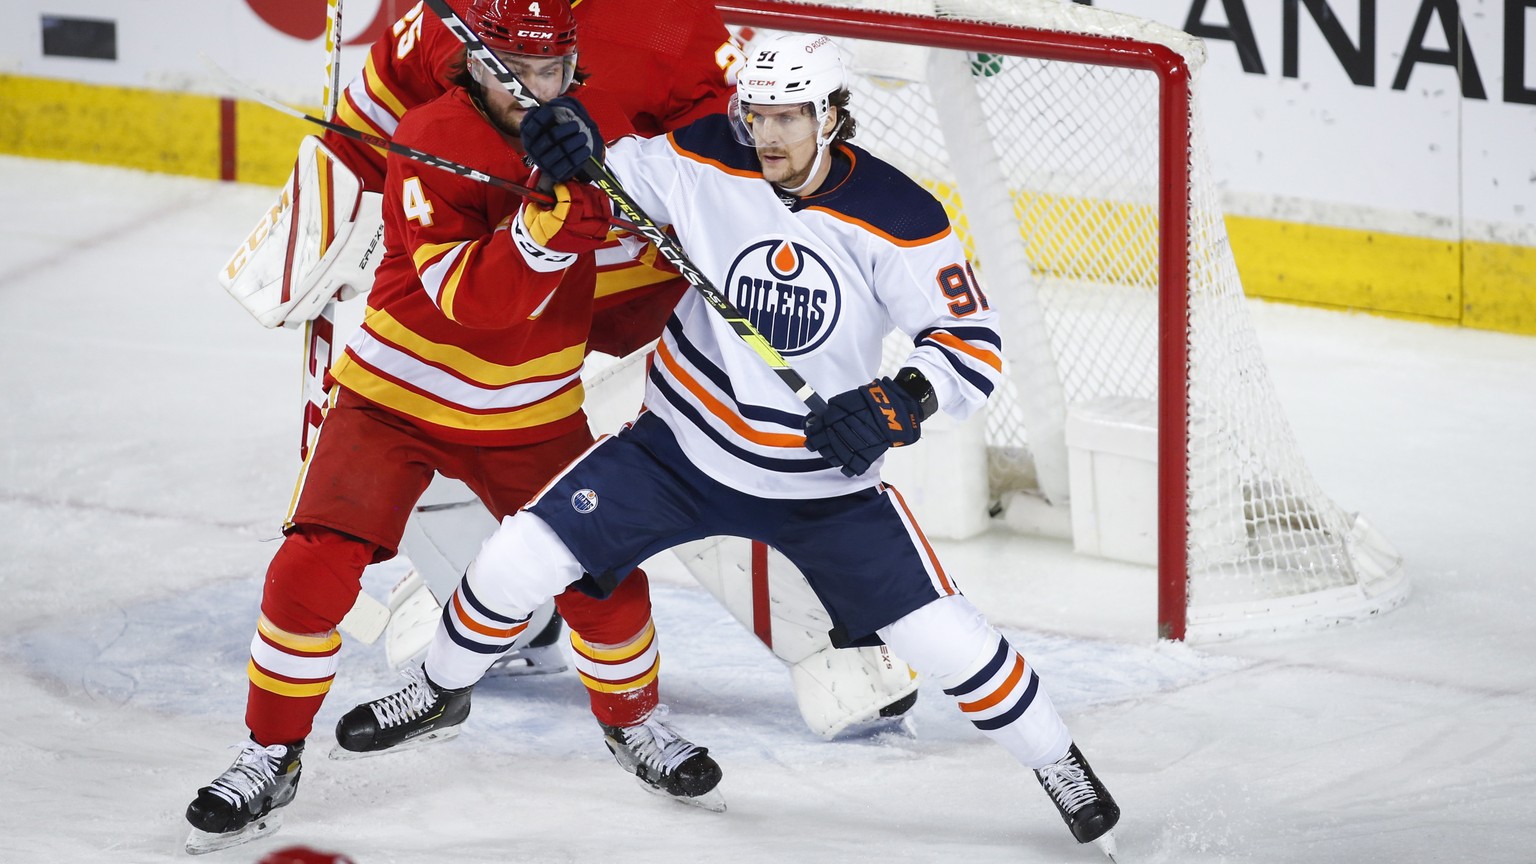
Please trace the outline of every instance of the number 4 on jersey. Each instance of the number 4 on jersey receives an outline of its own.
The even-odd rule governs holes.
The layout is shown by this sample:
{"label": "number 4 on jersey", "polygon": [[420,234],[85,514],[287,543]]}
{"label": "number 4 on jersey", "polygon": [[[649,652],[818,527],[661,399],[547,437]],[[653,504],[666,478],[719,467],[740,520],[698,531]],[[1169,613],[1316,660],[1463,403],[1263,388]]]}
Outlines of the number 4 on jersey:
{"label": "number 4 on jersey", "polygon": [[419,177],[409,177],[402,183],[402,197],[401,201],[402,211],[408,219],[417,220],[420,227],[427,227],[433,224],[432,214],[433,210],[432,203],[426,198]]}

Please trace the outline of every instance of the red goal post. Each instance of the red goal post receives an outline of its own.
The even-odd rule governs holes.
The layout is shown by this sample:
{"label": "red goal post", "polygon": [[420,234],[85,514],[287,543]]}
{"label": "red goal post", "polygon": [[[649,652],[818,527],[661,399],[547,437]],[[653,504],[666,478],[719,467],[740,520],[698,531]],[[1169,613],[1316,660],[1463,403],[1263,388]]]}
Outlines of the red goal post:
{"label": "red goal post", "polygon": [[[1158,635],[1172,639],[1326,623],[1373,614],[1401,602],[1407,590],[1395,552],[1359,517],[1346,514],[1321,492],[1302,463],[1254,342],[1202,143],[1195,81],[1205,53],[1199,40],[1153,22],[1054,0],[844,0],[815,4],[766,0],[717,2],[728,25],[831,34],[855,48],[855,143],[896,164],[944,200],[990,294],[1003,311],[1011,387],[988,423],[989,465],[1023,452],[1035,487],[1022,493],[993,479],[994,512],[1028,499],[1064,510],[1080,485],[1079,464],[1095,445],[1069,446],[1070,429],[1131,428],[1142,406],[1155,440],[1155,564],[1158,574]],[[1145,120],[1123,93],[1153,90]],[[1052,94],[1058,67],[1086,82]],[[1151,150],[1143,177],[1115,174]],[[1090,515],[1080,499],[1072,502],[1074,530]],[[878,126],[881,113],[902,115],[894,125]],[[1103,70],[1131,70],[1136,85]],[[1032,122],[1003,131],[1018,115]],[[910,132],[900,123],[923,115]]]}

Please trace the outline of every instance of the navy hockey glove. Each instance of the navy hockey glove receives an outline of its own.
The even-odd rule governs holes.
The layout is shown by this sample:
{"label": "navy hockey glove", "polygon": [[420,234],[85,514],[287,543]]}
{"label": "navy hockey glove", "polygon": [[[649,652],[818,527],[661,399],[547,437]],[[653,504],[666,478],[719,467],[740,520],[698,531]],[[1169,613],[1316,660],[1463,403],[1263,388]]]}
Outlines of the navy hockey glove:
{"label": "navy hockey glove", "polygon": [[860,476],[890,447],[911,444],[919,439],[921,421],[933,413],[934,400],[931,385],[915,370],[906,367],[898,376],[902,384],[886,377],[832,397],[825,413],[808,416],[805,424],[807,449],[813,450],[840,467],[845,476]]}
{"label": "navy hockey glove", "polygon": [[573,97],[562,96],[527,111],[521,121],[520,134],[525,152],[546,178],[556,183],[584,177],[584,168],[589,159],[603,159],[604,148],[599,130],[579,101]]}

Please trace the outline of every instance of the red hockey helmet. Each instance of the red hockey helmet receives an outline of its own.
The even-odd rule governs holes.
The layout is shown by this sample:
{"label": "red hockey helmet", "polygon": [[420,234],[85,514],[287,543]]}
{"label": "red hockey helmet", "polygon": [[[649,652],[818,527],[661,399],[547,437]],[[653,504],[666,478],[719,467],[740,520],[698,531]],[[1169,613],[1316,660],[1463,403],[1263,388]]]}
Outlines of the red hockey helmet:
{"label": "red hockey helmet", "polygon": [[573,55],[576,47],[576,23],[568,0],[473,0],[464,17],[465,22],[488,47],[496,51],[538,56]]}
{"label": "red hockey helmet", "polygon": [[310,847],[294,846],[277,850],[269,853],[260,860],[257,864],[352,864],[352,859],[344,855],[316,850]]}

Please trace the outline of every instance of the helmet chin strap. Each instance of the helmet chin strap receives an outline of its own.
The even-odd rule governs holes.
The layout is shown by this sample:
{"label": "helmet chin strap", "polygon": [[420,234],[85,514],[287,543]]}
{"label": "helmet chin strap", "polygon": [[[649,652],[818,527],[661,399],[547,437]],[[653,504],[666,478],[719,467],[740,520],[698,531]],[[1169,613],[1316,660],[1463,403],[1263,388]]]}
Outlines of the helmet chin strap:
{"label": "helmet chin strap", "polygon": [[805,181],[792,189],[776,183],[783,192],[797,197],[803,194],[808,188],[816,180],[829,145],[843,124],[843,118],[841,114],[833,128],[824,135],[818,135],[816,153]]}

